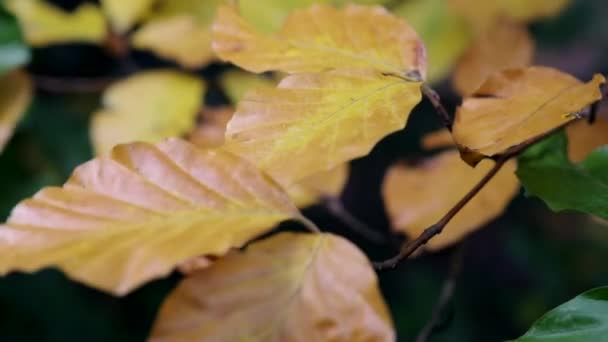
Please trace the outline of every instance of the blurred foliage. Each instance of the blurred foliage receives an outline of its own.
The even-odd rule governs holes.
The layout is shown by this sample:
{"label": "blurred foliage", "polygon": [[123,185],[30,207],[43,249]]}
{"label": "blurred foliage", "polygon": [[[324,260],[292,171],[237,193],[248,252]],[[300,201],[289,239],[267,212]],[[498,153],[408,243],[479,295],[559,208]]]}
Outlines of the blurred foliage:
{"label": "blurred foliage", "polygon": [[[466,240],[463,272],[458,280],[455,298],[431,341],[494,341],[512,339],[523,334],[537,318],[550,309],[591,288],[608,284],[608,270],[605,265],[608,255],[608,231],[605,225],[584,215],[567,213],[553,214],[538,200],[518,196],[504,215]],[[100,93],[94,91],[59,94],[45,77],[115,77],[131,73],[135,69],[177,65],[142,51],[131,51],[126,59],[116,60],[101,48],[82,44],[75,44],[33,49],[28,71],[32,73],[38,87],[35,100],[0,158],[0,218],[4,221],[13,205],[45,185],[57,185],[65,181],[74,167],[92,157],[92,150],[88,131],[90,116],[100,105]],[[136,341],[145,339],[153,322],[158,306],[179,278],[177,273],[166,279],[152,282],[126,297],[115,298],[72,282],[55,270],[47,270],[33,275],[13,274],[0,279],[0,341]],[[595,72],[608,72],[608,23],[604,17],[608,10],[606,0],[575,0],[572,6],[558,18],[535,23],[531,27],[538,49],[536,63],[556,67],[586,80]],[[430,104],[424,103],[413,112],[406,132],[397,132],[383,140],[367,158],[352,162],[352,173],[342,198],[346,207],[369,225],[388,232],[388,223],[379,191],[382,178],[388,166],[400,159],[419,159],[426,154],[419,146],[420,137],[438,127]],[[428,320],[447,272],[454,248],[409,261],[394,270],[380,272],[381,286],[394,318],[400,341],[412,340]],[[29,52],[19,38],[13,19],[0,11],[0,71],[28,62]],[[352,239],[375,261],[393,254],[398,250],[374,245],[357,236],[319,205],[306,210],[305,214],[322,226]],[[213,64],[196,72],[207,80],[210,87],[205,99],[208,106],[227,103],[226,97],[219,89],[219,76],[228,66]],[[437,87],[448,107],[453,108],[459,100],[445,81]],[[81,2],[77,0],[54,0],[56,4],[72,10]]]}

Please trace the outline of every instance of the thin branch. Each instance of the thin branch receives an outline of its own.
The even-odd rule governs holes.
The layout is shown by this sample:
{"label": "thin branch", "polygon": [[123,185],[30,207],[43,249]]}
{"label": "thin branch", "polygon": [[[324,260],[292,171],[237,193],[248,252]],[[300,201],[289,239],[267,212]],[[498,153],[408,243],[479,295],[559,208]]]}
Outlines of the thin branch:
{"label": "thin branch", "polygon": [[452,130],[453,120],[447,110],[443,105],[441,101],[440,97],[437,92],[425,83],[421,87],[422,92],[432,104],[437,112],[440,120],[445,127],[450,131]]}
{"label": "thin branch", "polygon": [[385,261],[374,263],[374,266],[378,269],[393,268],[402,260],[408,257],[435,236],[441,233],[445,227],[462,208],[492,179],[510,158],[510,156],[509,156],[498,159],[494,165],[482,179],[460,200],[436,223],[423,231],[416,239],[406,242],[402,247],[399,253],[395,256]]}
{"label": "thin branch", "polygon": [[329,197],[324,200],[324,207],[334,216],[339,219],[349,228],[354,232],[374,243],[379,244],[384,244],[388,241],[383,235],[354,216],[346,209],[339,198],[333,197]]}
{"label": "thin branch", "polygon": [[295,218],[298,221],[307,228],[310,232],[315,233],[322,233],[321,231],[315,223],[304,216],[302,215],[299,216]]}
{"label": "thin branch", "polygon": [[433,333],[440,324],[442,317],[453,297],[455,292],[457,281],[462,269],[464,259],[465,241],[463,241],[456,249],[453,254],[449,271],[438,298],[434,306],[430,320],[427,323],[420,332],[416,339],[416,342],[424,342],[428,341]]}

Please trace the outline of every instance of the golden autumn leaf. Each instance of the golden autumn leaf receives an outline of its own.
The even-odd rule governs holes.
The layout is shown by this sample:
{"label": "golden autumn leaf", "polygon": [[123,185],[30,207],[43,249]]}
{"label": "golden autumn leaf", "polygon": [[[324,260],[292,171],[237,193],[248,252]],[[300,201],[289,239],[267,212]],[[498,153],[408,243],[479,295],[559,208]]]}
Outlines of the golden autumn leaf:
{"label": "golden autumn leaf", "polygon": [[427,50],[428,60],[428,72],[426,82],[433,83],[440,81],[448,75],[459,58],[465,51],[473,39],[472,33],[465,20],[450,8],[446,0],[411,0],[403,2],[392,10],[394,14],[407,20],[421,37]]}
{"label": "golden autumn leaf", "polygon": [[526,22],[534,20],[556,16],[570,4],[572,0],[495,0],[491,1],[481,0],[447,0],[452,8],[466,19],[478,32],[482,32],[492,26],[494,22],[503,18],[510,18],[522,22]]}
{"label": "golden autumn leaf", "polygon": [[376,276],[365,255],[345,239],[329,234],[305,234],[283,233],[251,245],[244,252],[230,255],[218,261],[211,266],[186,278],[167,298],[161,308],[153,328],[150,340],[155,342],[184,341],[345,341],[395,341],[395,336],[387,308],[379,291]]}
{"label": "golden autumn leaf", "polygon": [[[347,164],[342,164],[330,170],[317,173],[307,177],[301,181],[286,188],[287,193],[295,205],[302,208],[313,204],[317,202],[323,197],[333,197],[337,196],[342,192],[348,177],[348,173],[349,169]],[[190,134],[189,141],[200,147],[207,148],[212,148],[222,146],[224,142],[224,137],[226,125],[231,118],[234,112],[233,108],[225,107],[218,108],[206,108],[200,113],[197,127]]]}
{"label": "golden autumn leaf", "polygon": [[221,86],[231,103],[235,105],[242,99],[247,91],[259,88],[274,88],[277,82],[275,80],[259,75],[239,70],[229,70],[221,75],[219,81]]}
{"label": "golden autumn leaf", "polygon": [[192,69],[202,67],[212,61],[215,57],[211,47],[212,36],[211,31],[211,26],[217,7],[227,1],[224,0],[163,0],[159,4],[152,17],[132,36],[132,43],[135,48],[149,50],[164,58],[173,60],[185,67]]}
{"label": "golden autumn leaf", "polygon": [[424,47],[417,34],[408,24],[392,15],[381,7],[372,7],[356,5],[349,5],[340,10],[327,5],[316,4],[305,10],[296,10],[289,15],[280,31],[273,35],[266,35],[257,31],[238,14],[235,8],[228,6],[219,7],[217,18],[213,25],[213,48],[220,58],[253,72],[280,71],[291,73],[318,72],[341,68],[364,68],[374,70],[379,74],[393,74],[408,80],[420,81],[426,73],[426,60]]}
{"label": "golden autumn leaf", "polygon": [[[434,224],[444,215],[477,183],[481,180],[492,167],[494,162],[490,160],[484,160],[476,168],[472,168],[460,159],[459,153],[455,150],[450,150],[427,159],[415,166],[396,165],[389,169],[382,187],[382,195],[394,230],[404,233],[410,238],[416,238],[427,228]],[[457,242],[470,233],[481,227],[501,214],[519,189],[519,183],[515,175],[516,161],[508,161],[493,179],[457,214],[441,233],[429,241],[425,246],[431,250],[437,250]]]}
{"label": "golden autumn leaf", "polygon": [[130,29],[138,22],[147,15],[156,0],[100,0],[104,11],[109,18],[112,25],[115,30],[120,33],[124,33]]}
{"label": "golden autumn leaf", "polygon": [[464,160],[471,165],[476,165],[482,158],[500,155],[538,136],[549,132],[577,119],[576,113],[603,97],[598,87],[605,82],[605,78],[597,73],[589,83],[583,83],[569,75],[550,68],[542,67],[531,67],[522,69],[510,69],[491,75],[475,92],[471,98],[467,98],[457,110],[453,127],[453,135]]}
{"label": "golden autumn leaf", "polygon": [[84,3],[72,12],[67,12],[43,0],[4,0],[2,4],[18,18],[20,25],[24,32],[25,38],[30,45],[37,46],[43,46],[51,44],[70,42],[99,43],[105,39],[106,35],[106,25],[104,16],[100,8],[90,3]]}
{"label": "golden autumn leaf", "polygon": [[199,78],[175,71],[165,70],[156,70],[139,73],[115,84],[106,90],[103,96],[103,108],[94,114],[91,126],[91,133],[96,153],[101,154],[108,152],[113,146],[122,143],[140,141],[155,143],[169,137],[178,137],[184,135],[194,127],[196,115],[202,105],[204,89],[203,81]]}
{"label": "golden autumn leaf", "polygon": [[580,121],[568,126],[566,129],[566,133],[568,137],[568,155],[570,160],[577,163],[582,161],[594,150],[603,145],[608,145],[608,114],[608,110],[601,114],[607,114],[607,115],[599,115],[594,123],[590,124],[585,121]]}
{"label": "golden autumn leaf", "polygon": [[358,69],[354,70],[343,69],[317,74],[298,74],[289,76],[282,80],[277,89],[258,89],[248,93],[240,103],[233,118],[228,124],[226,148],[248,159],[286,186],[319,172],[331,169],[351,159],[367,154],[376,142],[388,134],[403,128],[411,110],[420,100],[419,84],[402,80],[396,77],[382,76],[375,71]]}
{"label": "golden autumn leaf", "polygon": [[454,140],[450,131],[446,129],[437,131],[433,132],[426,135],[422,138],[422,147],[427,150],[437,149],[447,147],[454,147]]}
{"label": "golden autumn leaf", "polygon": [[506,69],[530,66],[534,55],[534,44],[526,27],[520,24],[504,20],[499,20],[488,30],[477,36],[473,44],[459,62],[453,76],[453,83],[457,92],[464,97],[470,96],[493,73]]}
{"label": "golden autumn leaf", "polygon": [[231,249],[240,247],[252,239],[268,231],[277,223],[290,218],[303,219],[282,189],[250,164],[231,154],[218,150],[203,150],[181,140],[173,139],[156,144],[136,143],[116,146],[109,156],[97,158],[78,167],[63,187],[47,187],[15,207],[4,228],[0,230],[0,272],[21,271],[32,272],[47,266],[57,266],[70,277],[93,287],[119,295],[123,295],[147,281],[167,275],[177,265],[191,258],[202,255],[221,256]]}
{"label": "golden autumn leaf", "polygon": [[17,124],[25,113],[32,99],[33,93],[33,86],[31,81],[27,74],[21,71],[14,71],[0,76],[0,153],[1,153],[12,135]]}

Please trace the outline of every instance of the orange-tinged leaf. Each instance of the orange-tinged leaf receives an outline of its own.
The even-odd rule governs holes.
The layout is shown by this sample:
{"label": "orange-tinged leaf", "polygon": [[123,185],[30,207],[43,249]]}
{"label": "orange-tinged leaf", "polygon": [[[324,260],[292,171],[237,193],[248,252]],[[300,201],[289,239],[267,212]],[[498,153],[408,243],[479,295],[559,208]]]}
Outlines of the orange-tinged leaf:
{"label": "orange-tinged leaf", "polygon": [[568,155],[570,160],[577,163],[582,161],[594,150],[603,145],[608,145],[608,115],[604,116],[600,115],[592,125],[585,121],[581,121],[568,126],[566,129],[566,133],[568,137]]}
{"label": "orange-tinged leaf", "polygon": [[453,135],[464,159],[473,166],[483,158],[500,155],[519,145],[577,119],[576,113],[603,97],[598,87],[606,81],[602,75],[595,75],[591,81],[584,83],[569,75],[550,68],[540,67],[531,67],[523,69],[510,69],[492,75],[477,89],[471,98],[467,98],[457,110],[453,127]]}
{"label": "orange-tinged leaf", "polygon": [[[409,238],[416,238],[427,228],[434,224],[454,206],[492,167],[494,162],[490,160],[484,160],[474,169],[461,160],[457,151],[451,150],[430,158],[415,166],[396,165],[389,170],[382,188],[383,197],[394,230],[405,233]],[[457,242],[501,214],[511,200],[518,193],[519,184],[515,175],[516,161],[508,161],[499,172],[452,220],[441,233],[429,241],[425,246],[431,250],[437,250]]]}
{"label": "orange-tinged leaf", "polygon": [[170,137],[179,137],[189,132],[195,125],[195,118],[203,102],[204,85],[202,80],[196,77],[170,70],[158,70],[139,73],[115,84],[106,90],[103,97],[104,108],[94,114],[91,127],[94,146],[98,155],[108,152],[114,145],[136,141],[141,141],[154,143]]}
{"label": "orange-tinged leaf", "polygon": [[379,291],[376,276],[369,262],[361,251],[345,239],[329,234],[305,234],[283,233],[250,245],[245,252],[227,256],[206,269],[193,274],[184,280],[165,301],[155,322],[150,340],[155,342],[184,341],[336,341],[395,341],[395,336],[388,311]]}
{"label": "orange-tinged leaf", "polygon": [[198,256],[220,256],[268,231],[281,220],[302,217],[282,189],[248,163],[229,153],[218,150],[203,150],[181,140],[174,139],[155,144],[137,143],[116,146],[110,156],[97,158],[78,167],[63,187],[48,187],[16,206],[8,220],[7,227],[0,229],[0,272],[21,271],[32,272],[48,266],[58,267],[70,277],[93,287],[119,295],[123,295],[147,281],[167,275],[180,263]]}
{"label": "orange-tinged leaf", "polygon": [[238,14],[235,8],[227,6],[220,7],[217,18],[213,26],[213,48],[220,58],[253,72],[260,72],[276,70],[290,73],[317,72],[341,68],[363,68],[376,70],[380,73],[390,73],[407,79],[420,80],[426,73],[426,60],[424,47],[417,34],[408,24],[392,15],[381,7],[372,7],[357,5],[348,5],[341,10],[325,5],[317,4],[305,10],[296,10],[289,15],[281,31],[275,35],[265,35],[258,32]]}
{"label": "orange-tinged leaf", "polygon": [[3,4],[18,18],[20,25],[24,32],[25,37],[28,42],[34,46],[42,46],[53,44],[71,42],[100,43],[106,38],[106,25],[104,16],[100,8],[90,3],[84,3],[72,12],[66,12],[59,8],[43,0],[4,0]]}
{"label": "orange-tinged leaf", "polygon": [[147,15],[156,0],[100,0],[104,11],[109,18],[112,25],[115,30],[121,33],[123,33],[127,31],[142,18]]}
{"label": "orange-tinged leaf", "polygon": [[[287,193],[294,203],[299,207],[304,208],[317,202],[323,197],[334,197],[339,195],[342,191],[348,177],[348,164],[342,164],[330,170],[319,172],[308,177],[299,182],[287,187]],[[199,117],[199,123],[189,137],[189,141],[200,147],[207,148],[219,147],[223,145],[226,126],[235,111],[229,107],[220,107],[218,108],[205,108],[201,113]]]}
{"label": "orange-tinged leaf", "polygon": [[426,135],[422,138],[422,147],[427,150],[437,149],[441,148],[454,146],[454,140],[450,131],[446,129],[430,133]]}
{"label": "orange-tinged leaf", "polygon": [[235,105],[241,100],[248,91],[259,88],[274,88],[277,82],[276,80],[252,73],[239,70],[229,70],[221,75],[219,80],[221,86],[231,103]]}
{"label": "orange-tinged leaf", "polygon": [[152,51],[161,57],[173,60],[185,67],[191,69],[203,67],[216,58],[211,48],[211,25],[218,6],[227,2],[227,0],[161,0],[156,5],[153,16],[132,36],[132,43],[134,47]]}
{"label": "orange-tinged leaf", "polygon": [[505,69],[529,66],[532,62],[534,53],[534,44],[525,26],[510,21],[500,20],[490,29],[477,36],[476,40],[459,62],[453,76],[454,87],[459,94],[465,97],[471,95],[491,74]]}
{"label": "orange-tinged leaf", "polygon": [[0,153],[1,153],[11,136],[17,124],[25,113],[31,101],[33,93],[33,88],[32,83],[27,74],[21,71],[13,71],[0,77]]}
{"label": "orange-tinged leaf", "polygon": [[226,148],[248,159],[286,186],[319,172],[331,169],[351,159],[367,154],[381,138],[404,127],[411,110],[420,100],[420,83],[406,82],[396,77],[382,75],[375,71],[358,69],[354,70],[342,69],[324,73],[291,75],[281,81],[277,89],[258,89],[248,93],[240,103],[233,118],[228,124]]}

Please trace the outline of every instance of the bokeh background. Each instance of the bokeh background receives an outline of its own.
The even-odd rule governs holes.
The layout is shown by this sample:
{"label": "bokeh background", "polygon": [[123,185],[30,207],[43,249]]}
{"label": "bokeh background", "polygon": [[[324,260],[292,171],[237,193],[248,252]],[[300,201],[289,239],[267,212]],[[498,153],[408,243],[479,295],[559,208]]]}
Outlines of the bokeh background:
{"label": "bokeh background", "polygon": [[[454,299],[450,304],[432,341],[498,341],[517,337],[524,333],[535,319],[551,308],[590,288],[608,284],[608,228],[586,216],[572,213],[551,213],[540,200],[525,198],[522,194],[514,200],[503,215],[469,237],[462,247],[456,247],[408,261],[396,269],[379,272],[381,286],[394,318],[400,341],[411,341],[427,322],[458,248],[463,248],[464,257]],[[0,219],[5,220],[14,205],[43,186],[63,184],[74,167],[92,157],[88,128],[90,116],[100,105],[100,92],[81,90],[64,92],[44,78],[98,78],[123,76],[136,70],[176,65],[141,51],[131,51],[127,63],[111,57],[101,48],[78,43],[35,49],[27,71],[38,76],[35,100],[0,159]],[[72,282],[56,270],[48,269],[32,275],[13,274],[0,278],[0,341],[140,341],[146,338],[160,303],[181,277],[177,274],[148,284],[124,298],[116,298]],[[531,31],[537,43],[536,64],[552,66],[588,80],[594,72],[608,73],[608,3],[604,0],[576,0],[560,17],[531,24]],[[369,156],[352,162],[352,173],[342,197],[345,207],[363,222],[388,236],[389,227],[379,189],[386,168],[397,160],[422,158],[425,154],[419,146],[420,136],[439,127],[431,106],[424,101],[414,112],[407,129],[384,139]],[[372,260],[384,259],[397,251],[398,237],[391,237],[392,243],[382,245],[369,242],[354,233],[321,205],[306,210],[305,214],[326,229],[349,237],[368,253]],[[208,105],[220,105],[227,100],[215,81],[226,65],[214,64],[198,72],[211,84],[205,100]],[[447,81],[437,86],[447,106],[453,110],[459,100]],[[72,9],[83,1],[76,0],[53,0],[65,9]]]}

